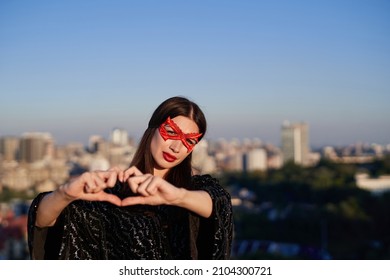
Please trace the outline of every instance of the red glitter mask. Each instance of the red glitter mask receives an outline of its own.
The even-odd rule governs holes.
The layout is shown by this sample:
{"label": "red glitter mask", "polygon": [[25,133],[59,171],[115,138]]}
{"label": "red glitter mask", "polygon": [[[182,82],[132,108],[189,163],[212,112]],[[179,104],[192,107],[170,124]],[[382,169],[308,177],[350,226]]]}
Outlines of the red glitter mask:
{"label": "red glitter mask", "polygon": [[159,132],[162,138],[166,141],[167,139],[176,140],[181,140],[181,141],[186,148],[188,153],[192,151],[196,144],[197,144],[202,133],[183,133],[182,131],[176,123],[169,117],[168,117],[166,121],[160,125],[159,130]]}

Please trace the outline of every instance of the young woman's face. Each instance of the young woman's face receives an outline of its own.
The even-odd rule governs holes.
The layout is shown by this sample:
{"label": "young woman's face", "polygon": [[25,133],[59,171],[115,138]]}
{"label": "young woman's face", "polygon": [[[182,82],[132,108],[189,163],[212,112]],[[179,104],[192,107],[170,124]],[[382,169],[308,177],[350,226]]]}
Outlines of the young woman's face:
{"label": "young woman's face", "polygon": [[178,116],[172,119],[169,119],[156,130],[151,141],[151,151],[155,162],[154,175],[158,175],[162,177],[169,169],[179,164],[189,155],[193,148],[197,143],[200,136],[198,126],[194,121],[187,117],[182,116]]}

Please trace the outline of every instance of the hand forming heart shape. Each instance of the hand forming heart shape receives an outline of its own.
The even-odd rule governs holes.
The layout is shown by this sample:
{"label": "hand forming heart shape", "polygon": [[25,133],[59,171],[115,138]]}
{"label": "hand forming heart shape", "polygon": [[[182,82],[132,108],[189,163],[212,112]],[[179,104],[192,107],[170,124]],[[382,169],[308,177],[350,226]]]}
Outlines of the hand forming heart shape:
{"label": "hand forming heart shape", "polygon": [[[135,167],[131,167],[125,171],[117,167],[105,171],[98,171],[86,172],[59,188],[70,201],[81,199],[91,201],[106,201],[118,206],[126,206],[138,204],[159,205],[163,204],[174,205],[181,201],[184,195],[184,189],[175,187],[162,178],[149,174],[144,174]],[[110,189],[114,188],[117,184],[121,184],[119,193],[114,194]]]}

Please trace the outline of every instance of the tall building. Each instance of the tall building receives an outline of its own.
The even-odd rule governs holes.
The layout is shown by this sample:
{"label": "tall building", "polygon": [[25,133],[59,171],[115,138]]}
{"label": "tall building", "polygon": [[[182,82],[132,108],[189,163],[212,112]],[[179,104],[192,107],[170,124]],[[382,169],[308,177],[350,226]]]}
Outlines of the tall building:
{"label": "tall building", "polygon": [[33,163],[42,160],[50,158],[53,156],[54,142],[52,136],[48,133],[44,133],[35,132],[31,133],[25,133],[22,138],[20,142],[20,159],[22,162]]}
{"label": "tall building", "polygon": [[308,125],[305,123],[294,123],[284,122],[281,129],[282,141],[282,147],[283,159],[284,163],[292,161],[296,164],[303,165],[307,165],[309,158],[309,144]]}
{"label": "tall building", "polygon": [[217,168],[216,161],[214,157],[210,156],[208,151],[209,147],[209,144],[207,140],[203,139],[195,146],[195,148],[192,154],[192,162],[194,169],[196,169],[199,173],[204,174],[208,174],[216,172]]}
{"label": "tall building", "polygon": [[126,130],[120,128],[116,128],[112,130],[111,135],[111,143],[117,146],[127,146],[129,141],[128,138],[128,134]]}
{"label": "tall building", "polygon": [[0,153],[3,157],[3,160],[8,161],[13,161],[18,159],[19,143],[20,142],[19,138],[10,136],[6,136],[8,137],[4,137],[0,138]]}
{"label": "tall building", "polygon": [[267,155],[265,149],[260,148],[256,148],[251,150],[247,152],[246,157],[246,170],[249,171],[263,171],[267,170]]}

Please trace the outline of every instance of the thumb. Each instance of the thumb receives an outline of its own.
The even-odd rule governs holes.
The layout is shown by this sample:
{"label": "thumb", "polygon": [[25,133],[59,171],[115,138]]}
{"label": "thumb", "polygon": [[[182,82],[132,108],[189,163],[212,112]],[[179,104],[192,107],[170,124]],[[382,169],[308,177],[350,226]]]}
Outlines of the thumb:
{"label": "thumb", "polygon": [[121,206],[129,206],[141,204],[147,204],[147,197],[141,196],[131,196],[133,197],[128,197],[122,200],[121,202]]}
{"label": "thumb", "polygon": [[100,198],[101,201],[106,201],[117,206],[121,206],[122,202],[120,198],[118,196],[104,192],[102,192]]}

